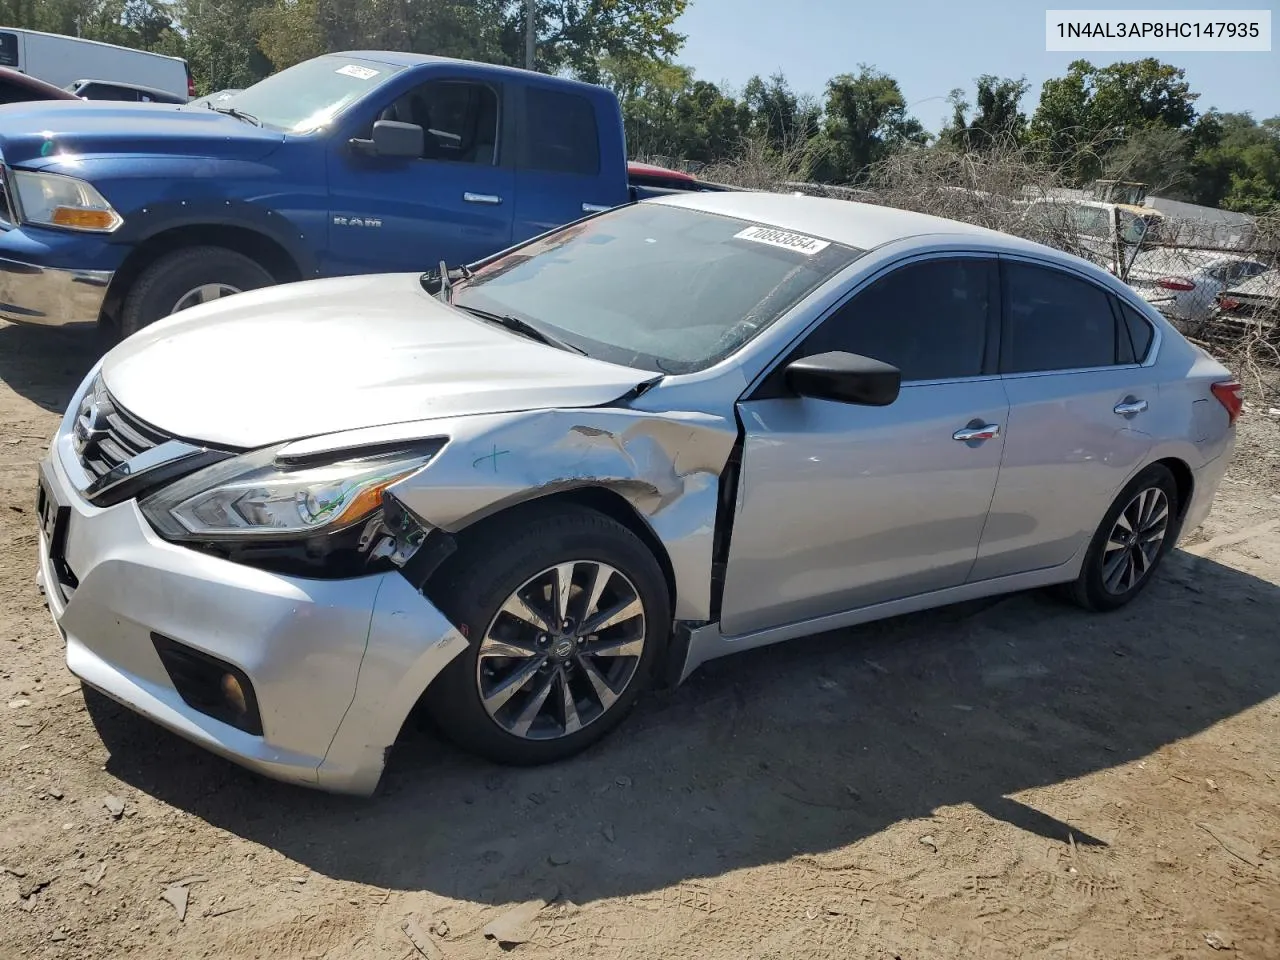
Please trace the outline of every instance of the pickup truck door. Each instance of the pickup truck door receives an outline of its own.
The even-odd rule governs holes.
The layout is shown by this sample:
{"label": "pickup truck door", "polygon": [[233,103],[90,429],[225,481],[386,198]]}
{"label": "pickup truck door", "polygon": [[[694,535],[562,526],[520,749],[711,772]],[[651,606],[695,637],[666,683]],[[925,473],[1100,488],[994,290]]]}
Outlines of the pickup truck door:
{"label": "pickup truck door", "polygon": [[547,79],[523,83],[516,92],[517,109],[516,194],[513,242],[519,242],[601,210],[626,203],[630,199],[621,116],[616,102],[609,93]]}
{"label": "pickup truck door", "polygon": [[[508,121],[505,84],[472,78],[435,75],[408,90],[389,91],[365,110],[350,134],[335,137],[329,152],[330,207],[329,248],[320,272],[330,276],[389,271],[407,271],[432,268],[442,259],[451,265],[473,262],[511,244],[515,192],[509,133],[515,126]],[[376,119],[419,124],[424,130],[423,158],[410,160],[369,156],[349,145],[350,137],[368,138]]]}

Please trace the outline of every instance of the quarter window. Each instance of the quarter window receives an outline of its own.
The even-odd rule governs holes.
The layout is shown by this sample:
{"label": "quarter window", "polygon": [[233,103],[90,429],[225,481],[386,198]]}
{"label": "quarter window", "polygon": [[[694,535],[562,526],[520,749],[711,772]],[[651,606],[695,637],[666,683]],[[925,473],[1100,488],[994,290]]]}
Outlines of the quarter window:
{"label": "quarter window", "polygon": [[982,374],[995,264],[978,258],[925,260],[899,268],[863,290],[831,316],[808,339],[799,355],[808,356],[830,351],[842,351],[866,356],[898,367],[904,381],[947,379],[975,376]]}
{"label": "quarter window", "polygon": [[594,176],[600,172],[600,149],[594,107],[585,97],[530,86],[526,92],[526,110],[527,128],[522,166],[526,169]]}
{"label": "quarter window", "polygon": [[1116,364],[1117,355],[1116,322],[1107,293],[1095,285],[1062,272],[1021,263],[1008,263],[1005,267],[1005,317],[1001,367],[1002,373],[1016,373],[1098,367]]}
{"label": "quarter window", "polygon": [[1133,352],[1133,362],[1142,363],[1146,358],[1154,338],[1154,332],[1149,322],[1130,306],[1121,302],[1120,306],[1121,312]]}

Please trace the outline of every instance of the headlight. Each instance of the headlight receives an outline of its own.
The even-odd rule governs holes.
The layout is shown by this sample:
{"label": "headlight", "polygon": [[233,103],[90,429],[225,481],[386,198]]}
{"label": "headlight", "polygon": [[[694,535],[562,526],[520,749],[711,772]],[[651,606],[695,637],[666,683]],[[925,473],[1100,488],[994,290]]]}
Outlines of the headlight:
{"label": "headlight", "polygon": [[274,449],[232,458],[183,478],[143,502],[143,512],[161,533],[173,539],[205,540],[258,538],[291,539],[344,529],[364,520],[380,508],[384,490],[425,466],[444,444],[441,440],[426,445],[370,456],[353,455],[346,459],[297,465],[276,462]]}
{"label": "headlight", "polygon": [[15,170],[10,173],[23,222],[65,228],[79,231],[108,233],[114,231],[123,223],[123,219],[91,184],[77,178],[63,175]]}

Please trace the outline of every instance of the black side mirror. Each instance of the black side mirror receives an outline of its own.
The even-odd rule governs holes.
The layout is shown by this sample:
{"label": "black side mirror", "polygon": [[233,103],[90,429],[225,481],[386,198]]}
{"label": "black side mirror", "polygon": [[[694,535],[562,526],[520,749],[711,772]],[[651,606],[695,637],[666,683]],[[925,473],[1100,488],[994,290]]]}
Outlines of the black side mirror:
{"label": "black side mirror", "polygon": [[374,123],[372,130],[372,139],[367,140],[354,138],[349,142],[353,148],[367,155],[392,158],[419,158],[423,156],[425,137],[423,129],[420,125],[388,120],[379,120]]}
{"label": "black side mirror", "polygon": [[888,406],[896,400],[900,391],[901,375],[899,369],[889,364],[863,356],[844,352],[830,352],[795,360],[786,367],[785,378],[788,387],[800,396],[868,406]]}

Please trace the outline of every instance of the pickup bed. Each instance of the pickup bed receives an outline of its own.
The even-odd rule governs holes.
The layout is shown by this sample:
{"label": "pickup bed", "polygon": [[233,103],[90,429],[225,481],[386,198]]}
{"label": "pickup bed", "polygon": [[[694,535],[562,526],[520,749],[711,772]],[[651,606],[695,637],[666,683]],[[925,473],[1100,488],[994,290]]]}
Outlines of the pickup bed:
{"label": "pickup bed", "polygon": [[671,188],[630,184],[619,101],[604,88],[516,69],[406,53],[366,52],[329,54],[298,64],[245,89],[185,105],[48,102],[0,106],[0,318],[51,325],[97,321],[124,337],[182,308],[241,291],[306,278],[428,269],[441,263],[469,264],[570,221]]}

